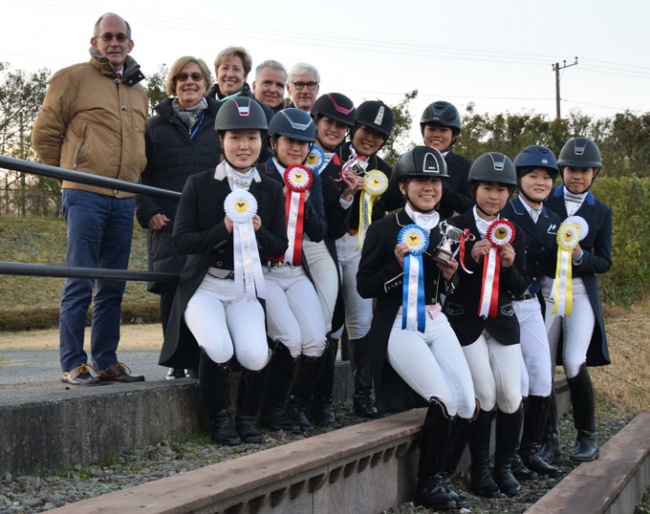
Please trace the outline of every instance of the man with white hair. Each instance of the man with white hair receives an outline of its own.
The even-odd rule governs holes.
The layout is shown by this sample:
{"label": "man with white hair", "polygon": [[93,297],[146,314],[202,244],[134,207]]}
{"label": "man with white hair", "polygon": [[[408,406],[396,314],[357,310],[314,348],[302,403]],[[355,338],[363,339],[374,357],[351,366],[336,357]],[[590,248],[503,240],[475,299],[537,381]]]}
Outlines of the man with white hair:
{"label": "man with white hair", "polygon": [[289,80],[287,83],[287,90],[291,98],[291,107],[295,107],[303,110],[309,112],[319,94],[320,76],[317,69],[313,65],[306,63],[298,63],[292,67],[289,73]]}

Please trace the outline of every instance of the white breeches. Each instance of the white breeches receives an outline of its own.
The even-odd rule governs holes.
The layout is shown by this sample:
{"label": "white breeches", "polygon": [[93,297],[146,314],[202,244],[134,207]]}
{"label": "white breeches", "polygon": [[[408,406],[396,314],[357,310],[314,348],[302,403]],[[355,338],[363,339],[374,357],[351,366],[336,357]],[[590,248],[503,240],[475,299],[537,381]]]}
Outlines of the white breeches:
{"label": "white breeches", "polygon": [[249,370],[256,371],[263,369],[270,360],[270,351],[268,347],[264,311],[258,300],[245,299],[234,302],[235,285],[233,280],[221,279],[206,275],[187,305],[184,315],[187,325],[199,344],[206,352],[212,361],[219,363],[226,363],[235,355],[241,366]]}
{"label": "white breeches", "polygon": [[303,242],[303,251],[320,301],[326,328],[326,333],[330,333],[332,329],[332,320],[337,298],[339,287],[339,280],[336,265],[324,242],[313,242],[305,239]]}

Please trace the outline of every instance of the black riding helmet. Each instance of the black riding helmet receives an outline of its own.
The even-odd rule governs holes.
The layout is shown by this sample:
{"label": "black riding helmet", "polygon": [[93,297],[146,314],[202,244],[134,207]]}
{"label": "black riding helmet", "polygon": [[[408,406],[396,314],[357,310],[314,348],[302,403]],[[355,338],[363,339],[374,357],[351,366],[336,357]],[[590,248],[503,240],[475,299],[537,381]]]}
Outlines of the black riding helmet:
{"label": "black riding helmet", "polygon": [[[514,193],[517,183],[517,176],[515,166],[511,159],[502,153],[494,152],[489,152],[482,155],[473,162],[468,175],[468,182],[473,193],[476,197],[476,190],[481,182],[494,183],[505,185],[509,188],[510,194]],[[477,203],[475,207],[488,216],[493,216],[499,213],[489,213],[483,210]]]}
{"label": "black riding helmet", "polygon": [[320,117],[324,116],[344,124],[351,128],[355,123],[355,108],[353,102],[346,96],[340,93],[329,93],[319,97],[312,106],[311,111],[312,115],[317,122]]}
{"label": "black riding helmet", "polygon": [[[215,121],[215,129],[220,139],[227,130],[259,130],[263,142],[268,128],[266,116],[260,105],[253,99],[245,97],[238,97],[229,100],[222,105],[217,113]],[[226,162],[236,169],[227,159],[224,152],[223,157]]]}
{"label": "black riding helmet", "polygon": [[[394,174],[395,178],[398,183],[405,183],[408,178],[416,178],[427,177],[443,179],[449,178],[446,161],[437,149],[424,146],[417,146],[402,155],[398,160],[394,169]],[[408,195],[408,189],[405,193],[406,200],[415,211],[422,212],[413,203]]]}
{"label": "black riding helmet", "polygon": [[461,132],[461,117],[459,112],[453,104],[445,101],[437,101],[428,105],[423,112],[420,121],[421,131],[423,135],[425,125],[437,125],[451,128],[455,137]]}
{"label": "black riding helmet", "polygon": [[252,130],[256,129],[261,131],[266,132],[268,128],[267,120],[263,110],[257,102],[253,99],[245,97],[237,97],[226,102],[220,107],[215,120],[215,129],[218,133],[228,130]]}
{"label": "black riding helmet", "polygon": [[389,138],[392,132],[394,124],[394,119],[393,114],[390,108],[380,100],[364,101],[356,110],[356,116],[355,127],[362,125],[377,131],[383,135],[385,141]]}
{"label": "black riding helmet", "polygon": [[394,174],[395,178],[398,183],[409,177],[426,177],[449,178],[446,161],[437,149],[424,146],[418,146],[400,156],[394,168]]}

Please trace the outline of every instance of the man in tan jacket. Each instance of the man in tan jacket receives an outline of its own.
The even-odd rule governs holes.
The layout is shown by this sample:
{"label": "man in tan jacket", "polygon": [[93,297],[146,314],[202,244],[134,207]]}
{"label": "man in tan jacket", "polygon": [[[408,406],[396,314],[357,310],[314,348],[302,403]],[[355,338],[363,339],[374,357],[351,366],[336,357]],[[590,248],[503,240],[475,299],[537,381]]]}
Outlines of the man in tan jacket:
{"label": "man in tan jacket", "polygon": [[[32,139],[34,149],[44,163],[81,172],[133,182],[137,182],[146,162],[144,137],[148,110],[147,97],[144,89],[138,82],[144,78],[137,64],[129,55],[134,45],[129,24],[117,14],[106,13],[96,22],[91,40],[90,61],[65,68],[53,75],[41,110],[33,128]],[[144,376],[132,376],[125,365],[118,361],[116,353],[120,335],[121,304],[125,286],[125,281],[69,278],[65,284],[60,307],[60,357],[62,369],[62,382],[74,385],[95,385],[101,380],[127,382],[144,380]],[[67,225],[67,242],[66,265],[74,267],[127,269],[133,231],[134,195],[116,190],[64,181],[62,185],[62,206]],[[90,300],[94,300],[91,339],[91,366],[84,350],[84,329]]]}

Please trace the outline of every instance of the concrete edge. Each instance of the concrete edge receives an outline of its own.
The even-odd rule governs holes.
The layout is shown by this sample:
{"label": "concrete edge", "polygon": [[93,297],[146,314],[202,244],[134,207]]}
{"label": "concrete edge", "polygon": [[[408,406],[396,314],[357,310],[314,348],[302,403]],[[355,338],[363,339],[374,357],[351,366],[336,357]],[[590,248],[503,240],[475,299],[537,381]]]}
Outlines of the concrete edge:
{"label": "concrete edge", "polygon": [[583,512],[594,514],[628,514],[632,512],[650,485],[650,412],[644,412],[635,417],[626,427],[608,441],[600,450],[600,458],[592,462],[584,463],[576,468],[526,512],[526,514],[553,514]]}

